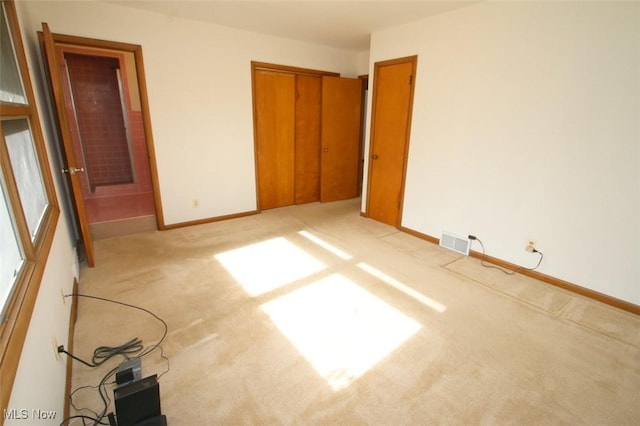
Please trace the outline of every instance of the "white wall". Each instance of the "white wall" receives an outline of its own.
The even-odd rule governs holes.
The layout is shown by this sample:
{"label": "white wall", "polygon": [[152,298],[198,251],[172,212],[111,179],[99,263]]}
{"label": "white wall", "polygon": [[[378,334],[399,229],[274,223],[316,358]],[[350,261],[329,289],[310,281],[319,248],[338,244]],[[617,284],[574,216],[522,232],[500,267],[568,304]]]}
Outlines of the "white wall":
{"label": "white wall", "polygon": [[[99,2],[45,2],[33,1],[22,5],[33,27],[46,20],[53,32],[142,45],[165,221],[171,224],[256,210],[256,198],[250,62],[253,60],[337,72],[352,78],[362,71],[358,54],[194,21],[170,17],[117,5]],[[199,208],[191,207],[194,199],[199,199]]]}
{"label": "white wall", "polygon": [[[8,405],[8,409],[27,410],[29,420],[9,420],[3,423],[7,426],[30,424],[57,425],[62,421],[65,403],[64,394],[66,375],[66,357],[56,357],[53,342],[67,346],[71,298],[63,302],[62,293],[71,294],[74,275],[78,274],[75,266],[75,250],[71,247],[69,235],[65,222],[62,217],[54,240],[34,309]],[[57,412],[53,421],[35,420],[32,416],[33,410],[52,411]]]}
{"label": "white wall", "polygon": [[370,74],[376,61],[418,54],[418,60],[410,150],[402,225],[438,238],[444,230],[463,235],[474,234],[484,242],[488,254],[518,264],[533,266],[538,258],[524,251],[525,242],[532,237],[545,255],[540,272],[640,305],[640,4],[600,2],[493,2],[480,4],[371,35]]}
{"label": "white wall", "polygon": [[[359,52],[356,57],[357,63],[357,75],[363,75],[368,74],[369,70],[369,50],[365,50],[367,51]],[[356,75],[352,76],[355,77]]]}

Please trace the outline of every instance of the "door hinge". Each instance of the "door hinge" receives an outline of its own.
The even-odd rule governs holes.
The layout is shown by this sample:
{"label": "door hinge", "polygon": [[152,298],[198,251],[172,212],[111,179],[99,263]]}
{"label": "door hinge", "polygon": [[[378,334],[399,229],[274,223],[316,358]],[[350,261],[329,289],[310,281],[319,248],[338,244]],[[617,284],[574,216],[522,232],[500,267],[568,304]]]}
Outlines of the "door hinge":
{"label": "door hinge", "polygon": [[413,83],[413,75],[410,75],[409,78],[409,84],[412,85]]}

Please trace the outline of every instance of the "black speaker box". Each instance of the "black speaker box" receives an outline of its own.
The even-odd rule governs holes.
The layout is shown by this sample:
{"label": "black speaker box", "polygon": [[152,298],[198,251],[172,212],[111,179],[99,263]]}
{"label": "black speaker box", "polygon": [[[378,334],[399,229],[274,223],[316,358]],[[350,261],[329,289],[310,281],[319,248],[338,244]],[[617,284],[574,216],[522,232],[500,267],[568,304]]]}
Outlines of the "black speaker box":
{"label": "black speaker box", "polygon": [[150,418],[136,424],[136,426],[167,426],[166,416],[162,415],[161,416]]}
{"label": "black speaker box", "polygon": [[157,375],[153,375],[118,387],[114,391],[114,396],[117,422],[118,426],[135,426],[145,420],[161,416],[159,385],[157,381]]}

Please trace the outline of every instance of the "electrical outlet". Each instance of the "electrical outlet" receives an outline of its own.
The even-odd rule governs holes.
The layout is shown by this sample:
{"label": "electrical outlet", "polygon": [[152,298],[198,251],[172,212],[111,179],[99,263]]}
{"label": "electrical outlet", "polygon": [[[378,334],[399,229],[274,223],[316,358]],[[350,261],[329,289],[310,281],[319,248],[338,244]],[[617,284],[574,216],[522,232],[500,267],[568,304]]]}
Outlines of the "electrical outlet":
{"label": "electrical outlet", "polygon": [[58,350],[58,344],[55,335],[52,335],[52,342],[54,354],[56,361],[60,361],[61,360],[61,356],[59,351]]}
{"label": "electrical outlet", "polygon": [[536,244],[536,241],[534,240],[528,240],[525,250],[529,252],[534,252]]}
{"label": "electrical outlet", "polygon": [[193,199],[192,204],[194,208],[200,207],[199,206],[199,199]]}

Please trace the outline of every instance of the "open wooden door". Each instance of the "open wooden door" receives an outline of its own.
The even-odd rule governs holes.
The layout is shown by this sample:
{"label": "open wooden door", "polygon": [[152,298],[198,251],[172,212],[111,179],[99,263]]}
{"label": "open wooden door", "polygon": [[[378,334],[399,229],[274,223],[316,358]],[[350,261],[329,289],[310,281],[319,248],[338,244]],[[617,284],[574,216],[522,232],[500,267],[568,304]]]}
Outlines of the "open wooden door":
{"label": "open wooden door", "polygon": [[87,262],[90,267],[94,266],[94,259],[93,246],[82,193],[79,173],[84,173],[84,169],[79,164],[74,153],[66,109],[60,65],[57,59],[54,39],[46,22],[42,24],[43,31],[44,45],[52,93],[54,98],[57,115],[58,133],[61,140],[65,166],[63,170],[67,175],[72,191],[73,200],[75,204],[82,242],[85,248]]}
{"label": "open wooden door", "polygon": [[362,81],[358,79],[324,76],[322,80],[321,157],[320,183],[321,192],[320,201],[325,202],[358,197],[362,107]]}
{"label": "open wooden door", "polygon": [[417,57],[410,57],[376,63],[374,71],[373,104],[372,115],[367,208],[367,215],[373,219],[394,226],[400,226],[403,193],[413,99],[413,83],[416,69]]}

